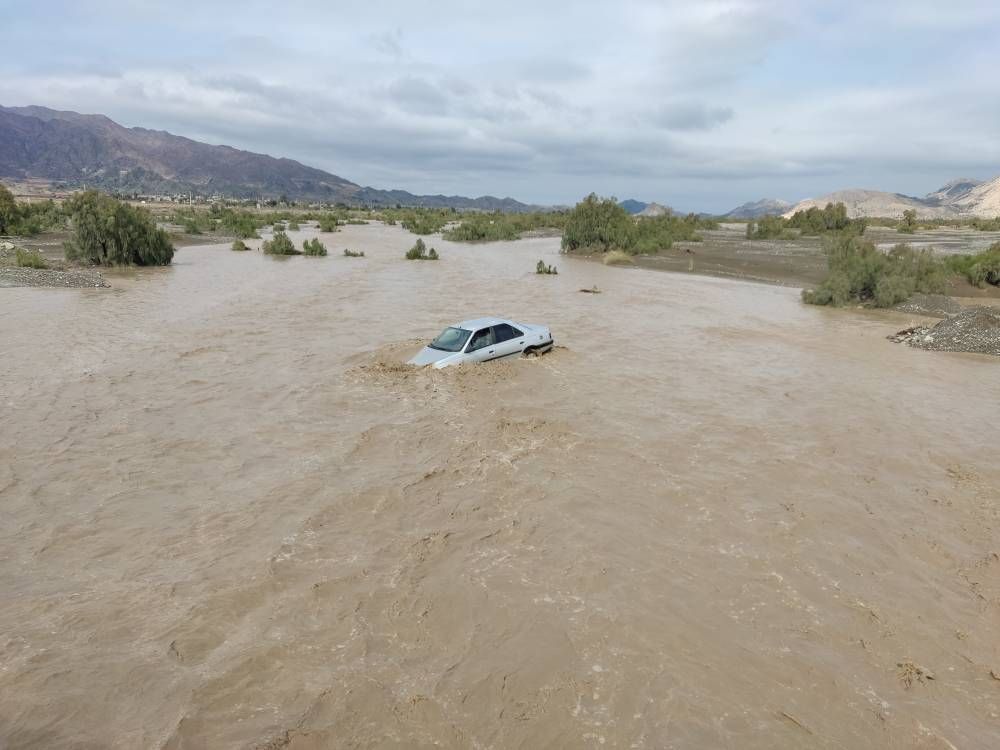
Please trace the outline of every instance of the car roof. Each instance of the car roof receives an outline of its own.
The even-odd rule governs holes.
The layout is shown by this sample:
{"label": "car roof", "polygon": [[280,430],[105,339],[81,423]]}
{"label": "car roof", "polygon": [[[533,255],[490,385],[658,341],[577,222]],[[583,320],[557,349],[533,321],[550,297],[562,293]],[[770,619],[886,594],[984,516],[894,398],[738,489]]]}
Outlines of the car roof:
{"label": "car roof", "polygon": [[483,328],[507,323],[508,324],[513,322],[509,320],[495,317],[480,317],[482,318],[469,319],[456,324],[454,327],[470,330],[475,330]]}

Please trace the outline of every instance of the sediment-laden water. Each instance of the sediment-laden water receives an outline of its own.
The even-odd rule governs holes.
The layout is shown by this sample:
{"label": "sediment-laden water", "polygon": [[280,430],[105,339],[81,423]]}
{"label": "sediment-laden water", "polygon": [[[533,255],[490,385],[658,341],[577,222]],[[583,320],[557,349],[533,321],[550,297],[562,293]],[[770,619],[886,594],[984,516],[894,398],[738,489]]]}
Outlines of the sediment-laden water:
{"label": "sediment-laden water", "polygon": [[[994,748],[1000,745],[1000,372],[994,359],[892,346],[884,337],[912,322],[907,315],[807,308],[793,289],[619,268],[559,258],[554,238],[475,246],[432,240],[443,260],[411,263],[401,257],[414,238],[398,228],[372,225],[325,236],[331,257],[280,260],[214,246],[181,249],[173,267],[110,277],[114,290],[1,290],[0,309],[0,746],[14,748],[620,747],[625,748]],[[395,363],[447,324],[485,313],[551,325],[560,347],[546,357],[441,372],[411,371]],[[535,276],[538,259],[559,265],[559,276]],[[366,251],[365,259],[340,258],[344,246]]]}

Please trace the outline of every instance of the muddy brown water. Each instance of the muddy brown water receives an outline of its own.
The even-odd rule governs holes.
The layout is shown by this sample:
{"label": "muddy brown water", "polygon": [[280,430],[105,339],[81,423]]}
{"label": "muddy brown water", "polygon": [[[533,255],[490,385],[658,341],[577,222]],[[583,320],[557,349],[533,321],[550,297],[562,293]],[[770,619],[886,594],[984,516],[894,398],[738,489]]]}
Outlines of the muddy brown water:
{"label": "muddy brown water", "polygon": [[[397,228],[372,225],[325,236],[331,257],[278,260],[217,246],[180,249],[174,267],[112,277],[113,290],[5,289],[0,297],[0,746],[11,748],[597,748],[994,748],[1000,745],[1000,471],[997,461],[1000,373],[993,358],[912,350],[884,339],[913,321],[906,315],[806,308],[793,289],[576,262],[558,256],[558,238],[474,246],[432,240],[443,260],[407,263],[401,256],[415,238]],[[421,340],[457,319],[490,312],[551,325],[560,348],[547,357],[440,372],[411,371],[395,364]],[[535,276],[537,259],[557,264],[559,276]],[[365,259],[340,258],[344,246],[366,251]]]}

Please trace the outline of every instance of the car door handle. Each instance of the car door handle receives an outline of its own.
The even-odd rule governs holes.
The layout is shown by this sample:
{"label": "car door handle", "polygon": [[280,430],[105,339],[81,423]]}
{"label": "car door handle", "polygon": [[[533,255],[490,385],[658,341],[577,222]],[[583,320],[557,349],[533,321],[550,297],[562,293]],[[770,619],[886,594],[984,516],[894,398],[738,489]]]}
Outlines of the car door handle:
{"label": "car door handle", "polygon": [[493,354],[491,353],[495,353],[495,351],[496,350],[492,349],[487,353]]}

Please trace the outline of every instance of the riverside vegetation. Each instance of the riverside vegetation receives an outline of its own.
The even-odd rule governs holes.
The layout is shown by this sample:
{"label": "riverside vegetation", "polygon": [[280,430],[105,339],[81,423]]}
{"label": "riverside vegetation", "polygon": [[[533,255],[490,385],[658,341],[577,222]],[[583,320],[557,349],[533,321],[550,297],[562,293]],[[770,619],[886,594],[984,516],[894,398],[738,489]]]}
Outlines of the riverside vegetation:
{"label": "riverside vegetation", "polygon": [[619,251],[629,255],[653,253],[669,250],[675,241],[701,241],[698,229],[714,229],[719,225],[715,220],[691,214],[681,217],[670,214],[654,217],[632,217],[614,198],[602,199],[592,193],[578,204],[566,215],[563,229],[562,248],[564,252],[589,254]]}

